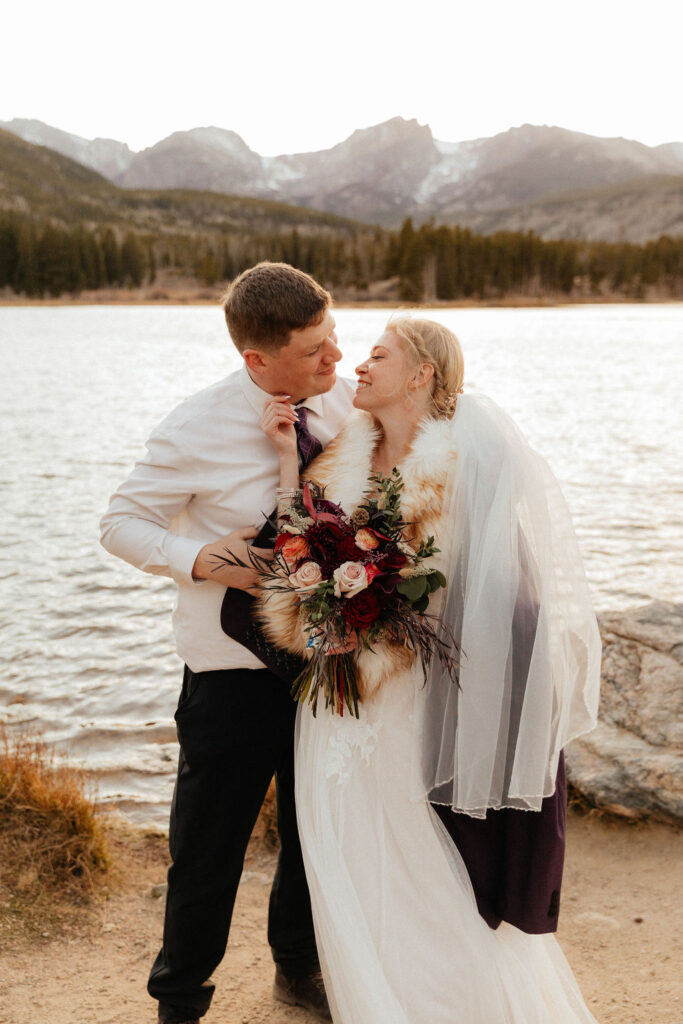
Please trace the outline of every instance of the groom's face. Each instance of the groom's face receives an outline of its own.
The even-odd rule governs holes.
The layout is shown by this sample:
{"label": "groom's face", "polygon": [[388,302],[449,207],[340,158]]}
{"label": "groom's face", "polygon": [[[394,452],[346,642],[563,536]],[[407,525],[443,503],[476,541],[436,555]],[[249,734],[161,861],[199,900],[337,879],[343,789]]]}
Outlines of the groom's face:
{"label": "groom's face", "polygon": [[320,324],[311,326],[291,332],[288,344],[275,353],[262,353],[263,367],[257,381],[262,388],[272,394],[284,393],[292,396],[293,401],[328,392],[336,383],[336,363],[343,357],[336,340],[335,320],[329,309]]}

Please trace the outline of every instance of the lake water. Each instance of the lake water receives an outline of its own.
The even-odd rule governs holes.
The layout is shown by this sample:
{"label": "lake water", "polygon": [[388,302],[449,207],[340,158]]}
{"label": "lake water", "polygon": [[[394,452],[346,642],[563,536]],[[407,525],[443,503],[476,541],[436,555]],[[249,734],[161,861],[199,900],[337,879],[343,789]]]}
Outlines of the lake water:
{"label": "lake water", "polygon": [[[165,825],[178,752],[172,717],[179,689],[181,665],[174,653],[170,624],[174,587],[170,581],[145,575],[107,555],[98,545],[98,522],[110,495],[141,453],[150,430],[180,399],[227,374],[240,365],[228,339],[220,309],[204,307],[27,307],[0,309],[0,341],[5,383],[0,401],[2,506],[0,623],[5,666],[0,681],[0,720],[34,725],[93,773],[101,800],[140,821]],[[680,600],[683,559],[681,520],[683,305],[440,310],[431,314],[457,331],[466,356],[466,387],[485,392],[505,407],[551,464],[563,487],[574,517],[597,610],[623,608],[657,599]],[[340,370],[350,375],[386,322],[385,311],[338,309],[338,333],[345,357]]]}

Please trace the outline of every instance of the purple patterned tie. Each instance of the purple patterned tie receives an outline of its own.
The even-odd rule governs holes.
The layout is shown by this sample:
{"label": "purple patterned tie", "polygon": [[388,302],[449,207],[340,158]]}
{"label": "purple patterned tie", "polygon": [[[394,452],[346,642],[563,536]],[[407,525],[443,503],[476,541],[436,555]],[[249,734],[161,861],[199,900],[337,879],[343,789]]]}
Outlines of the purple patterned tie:
{"label": "purple patterned tie", "polygon": [[297,447],[300,457],[300,470],[304,469],[323,451],[323,446],[317,437],[311,433],[308,427],[308,408],[302,405],[295,406],[295,408],[298,418],[295,424],[295,430],[297,438]]}

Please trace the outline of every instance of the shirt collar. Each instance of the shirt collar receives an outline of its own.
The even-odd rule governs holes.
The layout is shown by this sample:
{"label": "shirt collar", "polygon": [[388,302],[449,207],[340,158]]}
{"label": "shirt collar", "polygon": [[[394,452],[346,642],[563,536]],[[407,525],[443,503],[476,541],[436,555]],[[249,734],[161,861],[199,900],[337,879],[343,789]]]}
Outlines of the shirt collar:
{"label": "shirt collar", "polygon": [[[266,403],[272,396],[257,385],[250,376],[244,362],[240,374],[240,381],[245,397],[260,418],[263,412]],[[298,404],[307,408],[316,415],[323,416],[323,395],[314,395],[303,400]]]}

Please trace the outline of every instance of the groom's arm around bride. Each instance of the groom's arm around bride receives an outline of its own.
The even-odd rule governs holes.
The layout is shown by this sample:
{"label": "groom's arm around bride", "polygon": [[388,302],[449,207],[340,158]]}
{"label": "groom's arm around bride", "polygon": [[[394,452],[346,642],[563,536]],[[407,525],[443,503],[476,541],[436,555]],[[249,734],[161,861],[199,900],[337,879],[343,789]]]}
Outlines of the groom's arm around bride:
{"label": "groom's arm around bride", "polygon": [[351,408],[352,387],[334,373],[340,356],[329,294],[309,276],[286,265],[264,263],[246,271],[232,283],[223,303],[228,329],[244,363],[239,370],[180,404],[152,434],[144,457],[114,495],[102,522],[102,543],[107,550],[144,571],[173,578],[178,589],[173,621],[177,652],[186,665],[176,719],[180,744],[179,766],[170,822],[171,857],[163,944],[152,970],[148,990],[159,1002],[159,1019],[164,1022],[195,1021],[207,1011],[214,990],[209,978],[224,955],[233,907],[247,843],[271,778],[276,776],[281,850],[270,902],[268,936],[278,970],[278,990],[328,1018],[320,982],[309,900],[296,827],[293,788],[293,732],[295,708],[285,685],[251,652],[220,629],[220,612],[226,586],[247,590],[254,581],[252,570],[215,566],[214,556],[229,548],[241,556],[274,506],[279,477],[279,458],[259,426],[265,406],[278,394],[306,406],[309,431],[325,446],[341,428]]}

